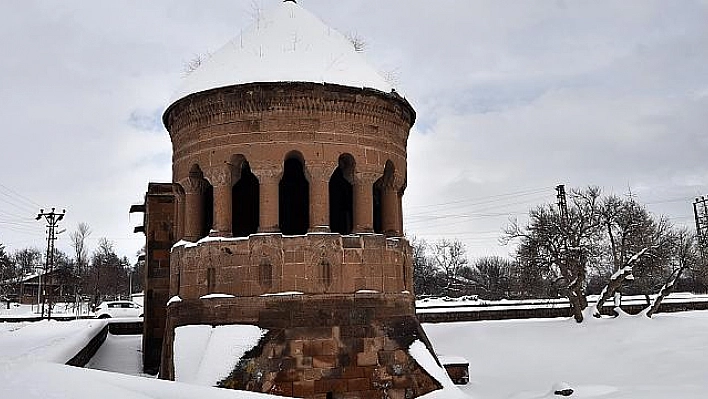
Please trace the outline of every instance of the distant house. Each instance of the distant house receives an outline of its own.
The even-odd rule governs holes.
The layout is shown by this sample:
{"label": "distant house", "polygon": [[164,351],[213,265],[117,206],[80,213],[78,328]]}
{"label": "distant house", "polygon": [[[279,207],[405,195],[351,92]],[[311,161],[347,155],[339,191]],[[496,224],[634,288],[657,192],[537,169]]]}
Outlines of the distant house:
{"label": "distant house", "polygon": [[66,296],[73,296],[75,292],[75,288],[72,276],[65,270],[57,269],[50,272],[40,272],[28,274],[16,279],[6,280],[0,283],[3,286],[6,297],[24,304],[38,303],[38,291],[41,283],[44,292],[47,296],[51,295],[55,298]]}

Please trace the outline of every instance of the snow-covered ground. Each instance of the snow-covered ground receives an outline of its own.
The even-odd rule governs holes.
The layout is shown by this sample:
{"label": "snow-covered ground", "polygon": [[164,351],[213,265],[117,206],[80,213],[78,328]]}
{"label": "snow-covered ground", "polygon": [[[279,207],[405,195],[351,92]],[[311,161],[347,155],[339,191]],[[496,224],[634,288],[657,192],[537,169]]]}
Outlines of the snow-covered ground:
{"label": "snow-covered ground", "polygon": [[463,391],[476,398],[483,399],[507,398],[518,399],[544,398],[556,383],[567,383],[576,391],[572,398],[633,399],[708,398],[708,310],[682,313],[659,314],[650,319],[642,315],[635,316],[623,315],[616,319],[588,317],[584,323],[578,324],[570,319],[542,319],[426,324],[424,328],[438,353],[463,356],[470,361],[470,384],[463,387]]}
{"label": "snow-covered ground", "polygon": [[[424,327],[437,352],[444,355],[462,356],[470,361],[470,383],[460,389],[474,399],[533,399],[555,397],[548,393],[555,387],[569,386],[575,391],[571,398],[629,399],[693,399],[708,397],[708,328],[708,310],[656,315],[651,320],[642,315],[597,319],[588,317],[582,325],[564,318],[428,324]],[[68,322],[0,323],[0,398],[22,397],[28,399],[49,397],[86,399],[143,398],[273,398],[272,396],[230,391],[135,376],[140,357],[138,336],[118,337],[109,335],[107,342],[92,361],[90,367],[134,374],[128,375],[58,365],[97,327],[103,320],[83,320]],[[427,394],[425,399],[461,397],[452,391]],[[423,355],[415,356],[419,362],[432,363]]]}
{"label": "snow-covered ground", "polygon": [[[0,317],[5,318],[15,318],[34,317],[39,316],[41,308],[36,305],[28,305],[16,303],[11,303],[8,309],[6,302],[0,302]],[[89,304],[83,303],[77,306],[72,303],[57,303],[53,305],[52,316],[78,316],[90,316],[94,315],[89,308]],[[45,316],[48,310],[45,306]]]}

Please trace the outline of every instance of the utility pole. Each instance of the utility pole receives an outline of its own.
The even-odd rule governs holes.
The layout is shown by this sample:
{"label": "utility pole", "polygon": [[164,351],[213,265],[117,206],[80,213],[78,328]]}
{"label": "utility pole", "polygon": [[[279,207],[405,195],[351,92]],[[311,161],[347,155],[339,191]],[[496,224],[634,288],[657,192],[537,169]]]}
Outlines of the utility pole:
{"label": "utility pole", "polygon": [[561,227],[563,235],[564,255],[564,262],[568,265],[570,256],[569,252],[568,243],[568,238],[569,230],[568,232],[569,220],[567,204],[567,198],[565,188],[565,186],[561,184],[556,187],[557,195],[557,204],[559,211],[561,219]]}
{"label": "utility pole", "polygon": [[[55,213],[55,208],[51,208],[51,212],[45,212],[44,209],[40,209],[40,213],[37,215],[36,220],[40,220],[44,217],[47,223],[47,250],[45,262],[44,274],[45,276],[53,270],[54,264],[55,247],[54,243],[56,239],[56,235],[55,230],[58,224],[65,216],[66,210],[63,210],[61,214]],[[51,290],[50,292],[49,305],[47,317],[51,318],[52,299]],[[45,295],[42,295],[41,316],[43,319],[44,315]],[[42,275],[40,272],[39,281],[39,289],[42,293]],[[47,281],[45,281],[45,285],[47,285]]]}
{"label": "utility pole", "polygon": [[693,204],[696,230],[699,246],[704,263],[707,261],[708,251],[708,198],[701,196],[700,198],[696,198]]}
{"label": "utility pole", "polygon": [[565,189],[565,185],[559,185],[556,187],[557,195],[557,202],[562,221],[566,225],[568,221],[568,214],[567,201]]}

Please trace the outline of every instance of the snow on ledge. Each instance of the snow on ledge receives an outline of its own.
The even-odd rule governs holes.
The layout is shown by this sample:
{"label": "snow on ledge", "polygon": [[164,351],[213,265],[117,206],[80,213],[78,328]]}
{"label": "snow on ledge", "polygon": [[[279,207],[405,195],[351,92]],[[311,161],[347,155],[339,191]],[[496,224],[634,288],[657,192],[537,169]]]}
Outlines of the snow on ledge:
{"label": "snow on ledge", "polygon": [[166,305],[169,306],[173,303],[177,303],[182,302],[182,301],[181,297],[177,296],[172,296],[168,301]]}
{"label": "snow on ledge", "polygon": [[188,248],[197,246],[197,244],[193,242],[187,241],[182,239],[182,240],[179,241],[172,246],[172,250],[176,249],[174,248],[183,247]]}
{"label": "snow on ledge", "polygon": [[285,291],[287,292],[272,293],[268,293],[260,295],[262,297],[281,296],[298,295],[302,295],[305,293],[298,291]]}
{"label": "snow on ledge", "polygon": [[356,291],[357,294],[379,294],[380,292],[376,290],[368,289],[361,289]]}
{"label": "snow on ledge", "polygon": [[437,355],[439,362],[444,365],[463,364],[469,364],[469,362],[466,358],[459,356],[453,356],[441,355]]}
{"label": "snow on ledge", "polygon": [[208,299],[227,298],[235,298],[235,296],[233,295],[227,294],[213,293],[215,294],[210,294],[201,296],[200,299]]}

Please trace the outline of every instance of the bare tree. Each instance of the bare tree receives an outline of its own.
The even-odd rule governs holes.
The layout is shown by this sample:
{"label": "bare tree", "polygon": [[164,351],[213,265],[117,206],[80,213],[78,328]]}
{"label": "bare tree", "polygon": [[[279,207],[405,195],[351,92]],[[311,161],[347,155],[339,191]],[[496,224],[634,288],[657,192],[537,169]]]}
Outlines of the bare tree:
{"label": "bare tree", "polygon": [[585,291],[588,264],[593,259],[598,257],[598,231],[600,224],[598,203],[601,191],[596,187],[590,187],[584,190],[573,190],[570,195],[570,204],[567,217],[554,205],[540,206],[529,212],[529,225],[521,226],[515,220],[507,227],[502,241],[507,243],[512,240],[518,240],[517,259],[521,267],[527,266],[535,268],[552,279],[554,283],[561,283],[562,292],[568,297],[576,322],[583,322],[583,310],[588,306]]}
{"label": "bare tree", "polygon": [[438,282],[438,272],[432,264],[428,256],[429,244],[424,240],[413,236],[410,241],[412,249],[413,272],[414,290],[417,297],[434,295],[438,295],[440,290]]}
{"label": "bare tree", "polygon": [[453,296],[460,293],[461,289],[461,285],[459,280],[461,271],[467,266],[468,262],[466,255],[466,249],[464,245],[461,241],[455,240],[451,241],[446,239],[442,239],[434,244],[432,248],[432,253],[430,259],[433,266],[442,272],[445,280],[445,284],[444,291],[446,296]]}
{"label": "bare tree", "polygon": [[687,270],[695,269],[700,264],[697,245],[697,237],[686,229],[682,229],[675,232],[671,235],[671,243],[673,247],[673,270],[662,287],[653,303],[646,313],[647,316],[651,318],[659,309],[662,302],[675,288],[677,282],[683,273]]}
{"label": "bare tree", "polygon": [[361,52],[365,51],[367,44],[365,40],[356,32],[349,32],[346,36],[346,37],[350,42],[353,46],[356,52]]}
{"label": "bare tree", "polygon": [[484,299],[497,300],[503,298],[508,297],[510,289],[510,281],[513,268],[513,260],[495,256],[483,257],[474,261],[472,266],[469,270],[469,278],[473,285],[476,292]]}
{"label": "bare tree", "polygon": [[74,250],[74,260],[77,268],[78,274],[82,276],[86,273],[88,265],[88,251],[86,241],[91,234],[91,230],[87,224],[83,222],[78,224],[76,231],[72,232],[70,235],[71,245]]}

